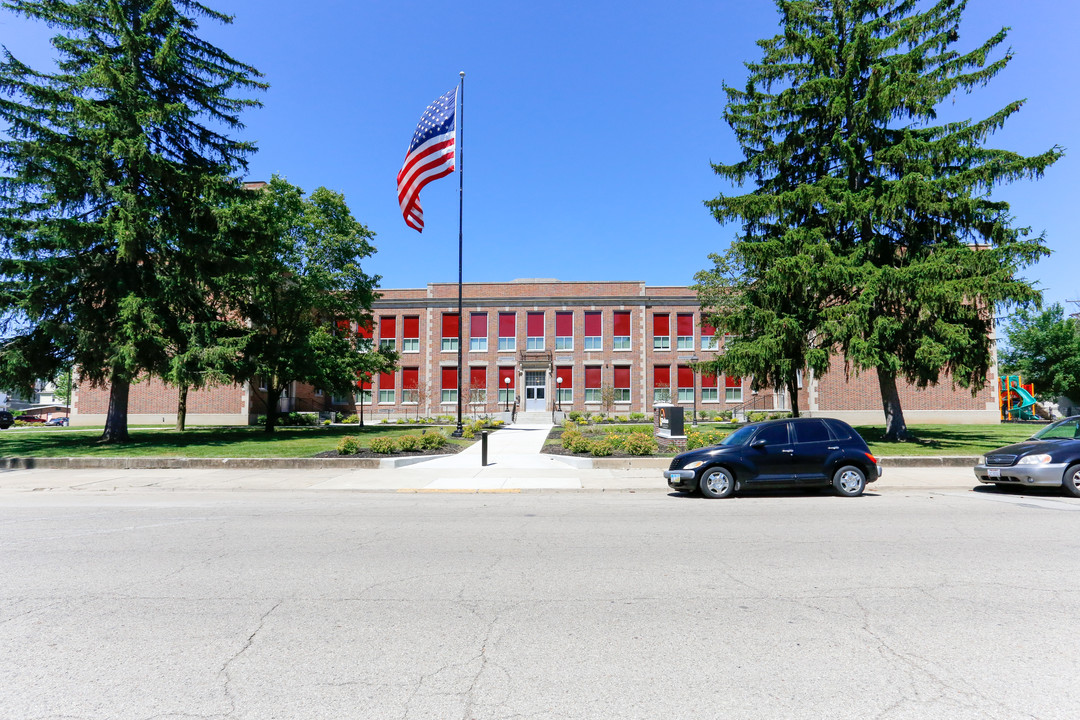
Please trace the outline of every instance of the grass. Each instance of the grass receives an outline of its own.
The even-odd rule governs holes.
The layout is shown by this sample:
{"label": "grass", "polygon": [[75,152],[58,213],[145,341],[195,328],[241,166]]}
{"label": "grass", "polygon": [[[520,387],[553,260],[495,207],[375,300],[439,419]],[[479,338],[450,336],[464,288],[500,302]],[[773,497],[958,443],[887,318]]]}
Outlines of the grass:
{"label": "grass", "polygon": [[[262,427],[254,426],[193,428],[180,433],[172,429],[152,428],[129,428],[130,442],[119,445],[102,445],[98,443],[102,430],[73,427],[0,431],[0,457],[112,457],[279,458],[311,457],[321,452],[334,450],[342,436],[353,435],[361,437],[362,445],[366,448],[371,438],[384,436],[395,437],[406,434],[418,434],[423,429],[431,433],[441,428],[374,425],[299,428],[278,428],[272,433],[265,433]],[[475,440],[448,438],[451,443],[470,446]],[[448,436],[453,427],[440,429]]]}
{"label": "grass", "polygon": [[1019,442],[1026,439],[1043,427],[1042,424],[1005,423],[998,425],[909,425],[908,430],[916,439],[905,442],[887,442],[883,440],[884,426],[859,426],[855,428],[868,444],[872,453],[877,456],[897,456],[980,455],[999,447]]}

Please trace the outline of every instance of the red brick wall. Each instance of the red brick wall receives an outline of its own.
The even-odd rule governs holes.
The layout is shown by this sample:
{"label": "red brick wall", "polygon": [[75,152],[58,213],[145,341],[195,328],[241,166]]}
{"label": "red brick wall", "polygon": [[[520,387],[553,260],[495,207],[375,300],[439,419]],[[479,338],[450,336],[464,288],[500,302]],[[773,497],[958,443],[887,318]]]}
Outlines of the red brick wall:
{"label": "red brick wall", "polygon": [[[178,390],[154,377],[132,384],[129,393],[128,414],[176,414],[178,407]],[[191,414],[234,414],[244,412],[244,388],[238,385],[230,385],[188,391],[187,412]],[[110,386],[93,387],[83,381],[78,387],[75,400],[78,413],[83,415],[106,414],[108,409]]]}

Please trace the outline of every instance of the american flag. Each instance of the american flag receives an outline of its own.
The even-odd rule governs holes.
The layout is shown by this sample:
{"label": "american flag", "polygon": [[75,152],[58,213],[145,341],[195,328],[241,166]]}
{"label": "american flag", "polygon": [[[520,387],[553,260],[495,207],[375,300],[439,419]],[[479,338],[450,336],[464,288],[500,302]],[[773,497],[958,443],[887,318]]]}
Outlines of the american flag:
{"label": "american flag", "polygon": [[411,142],[403,165],[397,176],[398,199],[406,224],[421,233],[424,225],[422,209],[419,202],[419,193],[429,182],[452,173],[455,168],[456,106],[457,92],[456,87],[428,106],[420,120]]}

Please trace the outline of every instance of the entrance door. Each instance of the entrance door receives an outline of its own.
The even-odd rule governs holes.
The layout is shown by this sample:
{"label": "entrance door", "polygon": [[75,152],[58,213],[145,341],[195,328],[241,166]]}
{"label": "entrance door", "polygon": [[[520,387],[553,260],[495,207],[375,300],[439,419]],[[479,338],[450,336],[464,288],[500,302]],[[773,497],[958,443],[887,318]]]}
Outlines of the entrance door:
{"label": "entrance door", "polygon": [[546,371],[525,371],[525,406],[524,410],[527,412],[541,412],[546,410],[545,392],[546,384]]}

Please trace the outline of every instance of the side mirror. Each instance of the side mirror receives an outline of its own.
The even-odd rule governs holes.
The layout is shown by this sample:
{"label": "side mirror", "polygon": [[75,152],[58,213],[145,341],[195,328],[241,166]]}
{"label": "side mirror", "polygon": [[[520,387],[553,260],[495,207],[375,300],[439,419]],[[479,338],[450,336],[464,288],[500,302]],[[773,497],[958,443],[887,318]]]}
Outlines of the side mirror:
{"label": "side mirror", "polygon": [[765,449],[767,443],[763,440],[757,440],[751,444],[751,448],[759,450]]}

